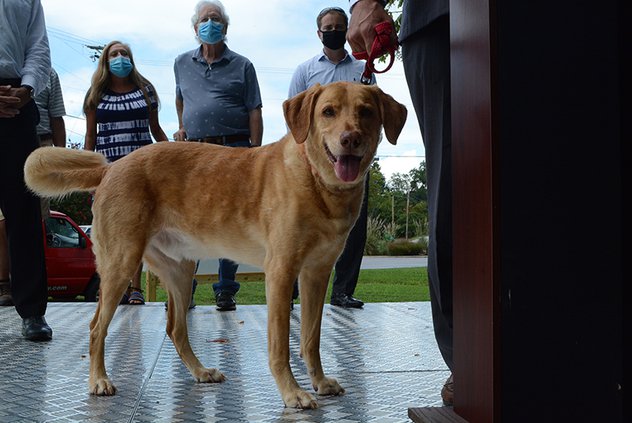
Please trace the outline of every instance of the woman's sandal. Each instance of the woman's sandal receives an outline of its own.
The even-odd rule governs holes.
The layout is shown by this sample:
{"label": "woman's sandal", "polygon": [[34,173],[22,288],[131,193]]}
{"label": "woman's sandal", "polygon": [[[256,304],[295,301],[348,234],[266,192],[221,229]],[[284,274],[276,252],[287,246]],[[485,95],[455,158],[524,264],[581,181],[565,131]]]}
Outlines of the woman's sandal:
{"label": "woman's sandal", "polygon": [[13,306],[14,304],[11,293],[11,288],[10,279],[0,280],[0,306]]}
{"label": "woman's sandal", "polygon": [[133,305],[144,305],[145,303],[145,299],[142,293],[142,290],[138,288],[132,288],[128,298],[128,304]]}

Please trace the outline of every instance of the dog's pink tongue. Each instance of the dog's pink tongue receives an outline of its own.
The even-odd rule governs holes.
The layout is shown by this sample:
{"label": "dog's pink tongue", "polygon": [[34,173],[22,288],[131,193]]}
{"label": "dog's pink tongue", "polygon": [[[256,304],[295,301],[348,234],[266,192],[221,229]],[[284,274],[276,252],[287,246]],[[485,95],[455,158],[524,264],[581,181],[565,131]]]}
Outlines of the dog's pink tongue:
{"label": "dog's pink tongue", "polygon": [[360,164],[361,158],[356,156],[350,155],[344,155],[338,157],[334,167],[337,177],[341,180],[345,182],[350,182],[354,181],[357,177],[359,173],[360,169]]}

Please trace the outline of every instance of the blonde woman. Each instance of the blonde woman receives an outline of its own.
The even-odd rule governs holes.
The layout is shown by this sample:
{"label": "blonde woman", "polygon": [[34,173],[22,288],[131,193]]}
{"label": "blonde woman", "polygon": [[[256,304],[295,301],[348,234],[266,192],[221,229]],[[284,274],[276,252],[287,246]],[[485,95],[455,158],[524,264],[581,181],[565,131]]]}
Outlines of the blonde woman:
{"label": "blonde woman", "polygon": [[[92,78],[91,86],[86,95],[83,108],[86,118],[86,131],[84,149],[102,153],[111,163],[142,147],[152,143],[152,136],[157,141],[169,141],[159,123],[158,113],[159,103],[158,96],[152,84],[137,71],[130,46],[119,41],[111,41],[104,49],[98,63],[97,69]],[[145,300],[140,287],[141,266],[131,280],[131,286],[121,303],[144,304]]]}

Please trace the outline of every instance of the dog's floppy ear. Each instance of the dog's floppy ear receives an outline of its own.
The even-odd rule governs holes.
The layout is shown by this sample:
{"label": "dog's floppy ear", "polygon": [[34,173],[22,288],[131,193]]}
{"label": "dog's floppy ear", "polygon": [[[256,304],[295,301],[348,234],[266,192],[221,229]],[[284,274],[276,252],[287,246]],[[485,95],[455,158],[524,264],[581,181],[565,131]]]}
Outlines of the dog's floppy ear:
{"label": "dog's floppy ear", "polygon": [[385,93],[379,88],[375,87],[376,93],[380,107],[381,117],[386,137],[391,144],[395,145],[405,123],[407,116],[407,110],[405,106],[397,102],[389,95]]}
{"label": "dog's floppy ear", "polygon": [[316,84],[307,90],[302,92],[287,100],[283,104],[284,116],[289,129],[297,143],[303,143],[308,137],[315,102],[321,90],[321,84]]}

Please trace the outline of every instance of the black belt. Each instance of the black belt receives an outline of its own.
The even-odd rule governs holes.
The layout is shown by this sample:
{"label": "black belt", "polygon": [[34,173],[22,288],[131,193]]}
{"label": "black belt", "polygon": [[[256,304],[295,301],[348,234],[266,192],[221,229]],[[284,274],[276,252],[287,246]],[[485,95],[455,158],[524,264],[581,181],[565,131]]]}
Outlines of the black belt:
{"label": "black belt", "polygon": [[9,85],[15,88],[21,86],[21,79],[19,78],[0,78],[0,85]]}
{"label": "black belt", "polygon": [[39,135],[40,139],[43,140],[47,140],[51,139],[51,141],[53,137],[52,133],[45,133],[47,134],[43,134]]}
{"label": "black belt", "polygon": [[207,137],[199,139],[189,139],[189,141],[207,143],[219,145],[225,145],[240,141],[249,141],[249,135],[245,135],[235,134],[236,135],[219,136]]}

